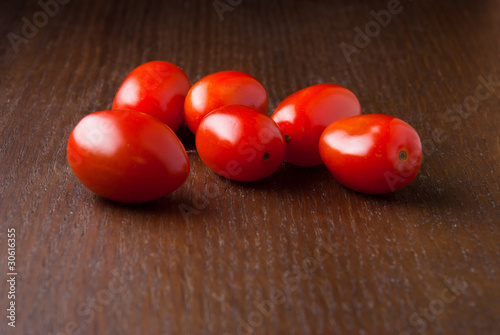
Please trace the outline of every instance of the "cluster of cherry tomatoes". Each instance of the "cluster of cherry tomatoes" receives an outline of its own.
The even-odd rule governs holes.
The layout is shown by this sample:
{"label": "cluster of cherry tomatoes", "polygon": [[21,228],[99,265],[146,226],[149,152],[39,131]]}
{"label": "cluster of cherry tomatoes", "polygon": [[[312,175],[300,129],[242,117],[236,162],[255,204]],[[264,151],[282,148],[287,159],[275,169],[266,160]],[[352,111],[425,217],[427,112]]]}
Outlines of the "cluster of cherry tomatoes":
{"label": "cluster of cherry tomatoes", "polygon": [[360,103],[354,94],[345,87],[332,84],[321,84],[308,87],[293,94],[282,101],[271,116],[267,115],[268,97],[265,89],[257,79],[245,73],[234,71],[224,71],[208,75],[191,86],[189,79],[179,67],[164,61],[147,62],[134,69],[124,80],[114,98],[112,110],[98,111],[85,116],[74,128],[69,138],[67,152],[68,162],[74,173],[85,186],[98,195],[112,200],[133,203],[154,200],[179,188],[186,180],[190,171],[189,160],[183,145],[175,133],[185,122],[195,136],[196,149],[203,162],[213,171],[229,179],[240,181],[252,181],[264,178],[276,172],[283,162],[301,166],[315,166],[324,163],[333,176],[342,184],[356,191],[366,193],[387,193],[408,185],[418,174],[422,157],[422,146],[418,135],[414,129],[402,120],[383,114],[362,114]]}

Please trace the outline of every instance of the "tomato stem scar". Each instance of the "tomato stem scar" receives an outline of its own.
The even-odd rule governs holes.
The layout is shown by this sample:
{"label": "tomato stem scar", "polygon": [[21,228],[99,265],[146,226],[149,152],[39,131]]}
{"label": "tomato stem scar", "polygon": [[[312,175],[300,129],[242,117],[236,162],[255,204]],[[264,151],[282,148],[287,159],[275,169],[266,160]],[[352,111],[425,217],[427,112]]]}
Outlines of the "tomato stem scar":
{"label": "tomato stem scar", "polygon": [[270,154],[269,153],[265,153],[263,156],[263,158],[265,161],[269,159],[270,158]]}
{"label": "tomato stem scar", "polygon": [[400,161],[403,161],[407,159],[407,152],[405,150],[401,150],[399,153],[398,157]]}
{"label": "tomato stem scar", "polygon": [[285,134],[284,137],[286,142],[289,142],[290,138],[290,136]]}

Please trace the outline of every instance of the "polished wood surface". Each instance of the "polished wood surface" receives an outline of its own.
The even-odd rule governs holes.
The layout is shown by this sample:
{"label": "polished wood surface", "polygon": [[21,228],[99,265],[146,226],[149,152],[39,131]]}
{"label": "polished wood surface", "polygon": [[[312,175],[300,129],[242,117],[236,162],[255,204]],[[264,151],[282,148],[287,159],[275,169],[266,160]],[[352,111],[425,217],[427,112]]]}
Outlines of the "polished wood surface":
{"label": "polished wood surface", "polygon": [[[500,140],[500,1],[493,1],[281,1],[72,1],[43,9],[36,1],[8,1],[0,4],[0,224],[1,237],[0,334],[482,334],[500,334],[500,199],[499,182]],[[286,165],[268,179],[251,183],[229,182],[206,169],[196,152],[194,138],[185,127],[177,133],[187,148],[192,169],[187,182],[177,191],[155,202],[139,205],[118,204],[91,194],[72,174],[66,160],[66,142],[73,127],[86,113],[109,108],[120,82],[134,67],[151,60],[166,60],[181,66],[192,82],[219,70],[239,70],[257,77],[269,91],[269,115],[283,98],[300,89],[319,82],[345,85],[358,95],[365,113],[387,113],[405,120],[419,132],[425,149],[421,173],[410,186],[389,195],[369,196],[350,191],[337,183],[324,167],[303,168]],[[8,231],[15,228],[15,329],[9,323]]]}

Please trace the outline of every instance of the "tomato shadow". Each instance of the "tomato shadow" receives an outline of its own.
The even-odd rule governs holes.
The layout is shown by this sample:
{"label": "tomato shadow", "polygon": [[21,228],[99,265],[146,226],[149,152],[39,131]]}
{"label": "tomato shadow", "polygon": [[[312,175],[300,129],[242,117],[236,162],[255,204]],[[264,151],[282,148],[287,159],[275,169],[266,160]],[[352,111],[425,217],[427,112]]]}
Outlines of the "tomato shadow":
{"label": "tomato shadow", "polygon": [[95,195],[95,205],[101,210],[109,209],[113,214],[113,216],[120,217],[124,214],[132,221],[144,222],[149,220],[149,222],[155,222],[158,217],[165,219],[170,222],[183,222],[184,218],[182,214],[182,208],[190,206],[192,200],[191,200],[182,186],[181,188],[169,194],[158,199],[147,202],[139,203],[125,203],[111,200]]}
{"label": "tomato shadow", "polygon": [[184,124],[176,133],[176,134],[181,141],[184,146],[185,150],[188,152],[196,151],[195,139],[195,135],[190,131],[188,127]]}
{"label": "tomato shadow", "polygon": [[[278,191],[283,190],[289,192],[303,192],[309,188],[313,188],[328,180],[329,182],[332,177],[324,165],[320,165],[312,167],[303,167],[285,163],[283,163],[277,171],[270,176],[260,180],[247,182],[235,181],[230,182],[242,188],[250,188],[260,190]],[[220,179],[225,179],[222,175]]]}
{"label": "tomato shadow", "polygon": [[451,179],[434,178],[429,174],[420,174],[414,181],[405,187],[390,193],[380,194],[367,194],[354,191],[338,183],[341,189],[355,196],[368,202],[380,204],[396,208],[403,206],[407,207],[418,212],[425,212],[444,217],[449,215],[449,213],[465,213],[473,210],[471,201],[466,200],[474,191],[472,187],[465,187],[457,184]]}

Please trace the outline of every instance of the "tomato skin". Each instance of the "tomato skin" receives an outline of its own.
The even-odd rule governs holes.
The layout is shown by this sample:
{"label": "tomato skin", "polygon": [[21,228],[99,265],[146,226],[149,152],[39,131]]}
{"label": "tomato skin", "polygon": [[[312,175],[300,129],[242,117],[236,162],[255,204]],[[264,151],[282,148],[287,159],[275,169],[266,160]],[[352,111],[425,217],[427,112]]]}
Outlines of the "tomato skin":
{"label": "tomato skin", "polygon": [[236,71],[223,71],[208,75],[196,82],[189,91],[186,97],[184,107],[184,111],[186,123],[189,129],[195,134],[200,123],[204,116],[216,109],[227,105],[236,104],[244,105],[258,109],[263,113],[267,113],[268,105],[268,98],[266,90],[260,82],[252,76],[242,72]]}
{"label": "tomato skin", "polygon": [[362,110],[359,102],[354,93],[342,86],[333,84],[318,84],[303,89],[294,93],[282,101],[275,110],[272,116],[273,120],[277,123],[287,140],[287,146],[285,160],[288,163],[301,166],[314,166],[322,164],[322,161],[318,149],[319,138],[326,127],[332,123],[342,118],[358,115],[360,115]]}
{"label": "tomato skin", "polygon": [[195,140],[198,153],[203,162],[213,171],[229,179],[240,181],[255,181],[269,176],[279,169],[283,161],[286,147],[284,138],[275,122],[268,116],[253,108],[242,105],[228,105],[217,109],[208,114],[200,123]]}
{"label": "tomato skin", "polygon": [[119,88],[114,99],[112,109],[117,110],[133,110],[145,113],[156,117],[169,126],[173,131],[177,131],[184,123],[184,117],[183,108],[185,97],[191,86],[190,82],[186,74],[178,67],[171,63],[163,61],[152,61],[141,65],[134,69],[125,79]]}
{"label": "tomato skin", "polygon": [[182,185],[189,175],[190,167],[186,152],[182,144],[173,131],[161,121],[149,115],[134,111],[111,111],[107,110],[92,113],[86,116],[75,126],[68,140],[67,155],[69,165],[76,176],[85,186],[93,192],[105,198],[116,201],[130,203],[147,202],[161,197],[173,191]]}
{"label": "tomato skin", "polygon": [[410,125],[399,119],[388,115],[378,114],[368,114],[341,119],[335,122],[326,128],[320,138],[319,149],[322,158],[329,171],[341,184],[358,192],[372,194],[379,194],[392,192],[405,186],[412,182],[419,172],[422,159],[422,145],[418,134]]}

